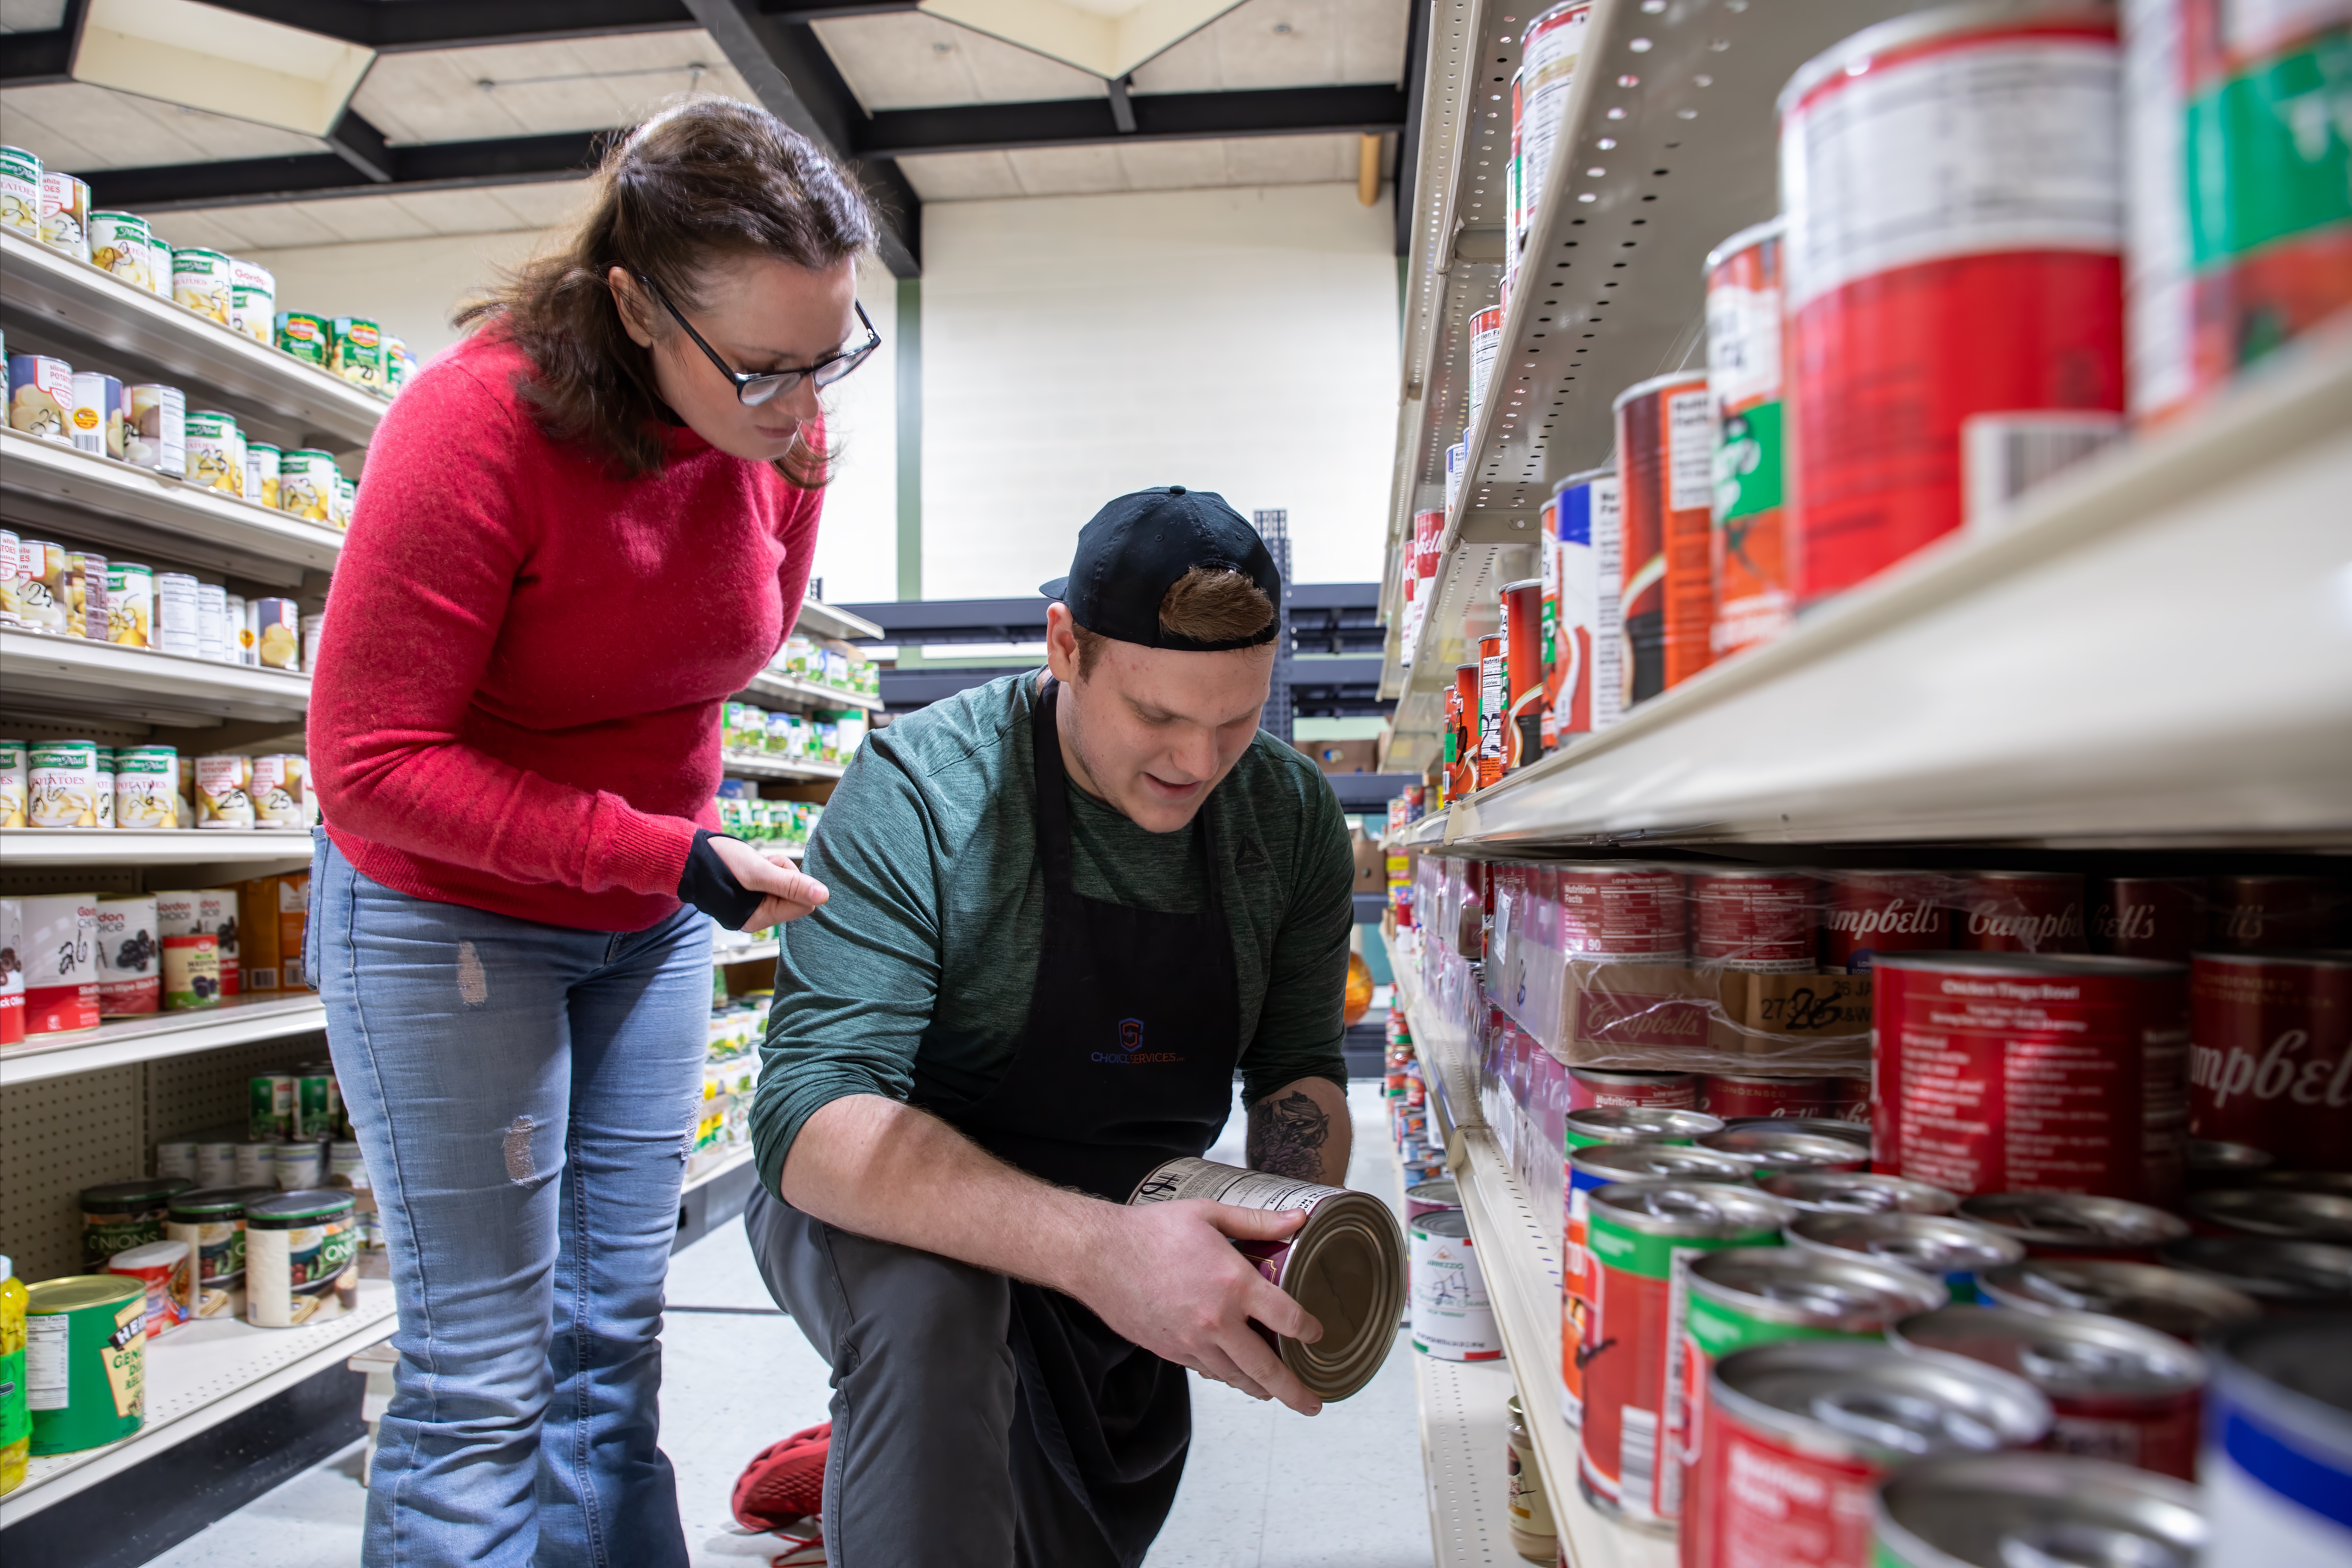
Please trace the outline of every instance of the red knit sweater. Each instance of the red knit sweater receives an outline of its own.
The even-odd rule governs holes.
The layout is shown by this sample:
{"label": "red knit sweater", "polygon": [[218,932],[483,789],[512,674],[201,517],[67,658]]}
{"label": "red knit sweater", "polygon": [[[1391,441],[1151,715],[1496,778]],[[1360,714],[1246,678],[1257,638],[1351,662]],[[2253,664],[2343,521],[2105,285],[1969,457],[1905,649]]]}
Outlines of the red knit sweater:
{"label": "red knit sweater", "polygon": [[656,476],[620,479],[599,455],[548,440],[514,389],[529,361],[514,346],[476,336],[438,357],[397,399],[379,426],[330,596],[308,727],[309,761],[331,837],[361,872],[398,891],[559,926],[615,931],[643,930],[671,913],[696,826],[715,826],[720,710],[782,644],[803,595],[822,501],[767,467],[722,454],[683,427],[670,433],[667,468]]}

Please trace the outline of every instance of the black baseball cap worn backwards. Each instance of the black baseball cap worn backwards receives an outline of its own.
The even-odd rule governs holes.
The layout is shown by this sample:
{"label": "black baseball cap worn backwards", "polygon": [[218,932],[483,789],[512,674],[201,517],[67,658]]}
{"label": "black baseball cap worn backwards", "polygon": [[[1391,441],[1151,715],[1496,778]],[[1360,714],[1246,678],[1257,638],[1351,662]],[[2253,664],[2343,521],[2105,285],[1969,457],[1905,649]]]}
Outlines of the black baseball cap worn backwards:
{"label": "black baseball cap worn backwards", "polygon": [[1122,495],[1105,505],[1080,531],[1070,575],[1042,584],[1040,593],[1065,603],[1077,625],[1101,636],[1147,647],[1181,651],[1225,651],[1269,644],[1278,636],[1279,615],[1255,635],[1234,639],[1205,641],[1170,632],[1160,622],[1160,606],[1171,586],[1196,568],[1232,570],[1245,575],[1277,606],[1281,602],[1281,575],[1261,535],[1218,495],[1175,485]]}

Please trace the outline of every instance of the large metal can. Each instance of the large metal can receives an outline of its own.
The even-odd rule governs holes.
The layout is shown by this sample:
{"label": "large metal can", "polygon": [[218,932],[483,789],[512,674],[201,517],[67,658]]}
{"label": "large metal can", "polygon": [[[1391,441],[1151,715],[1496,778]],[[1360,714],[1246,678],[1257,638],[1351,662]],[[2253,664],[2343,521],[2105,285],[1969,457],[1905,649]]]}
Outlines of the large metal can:
{"label": "large metal can", "polygon": [[2241,1325],[2220,1335],[2210,1347],[2214,1368],[2200,1469],[2213,1528],[2204,1568],[2336,1568],[2352,1560],[2352,1314]]}
{"label": "large metal can", "polygon": [[2229,953],[2204,952],[2194,955],[2190,978],[2189,1130],[2199,1138],[2247,1144],[2270,1153],[2283,1168],[2313,1170],[2341,1169],[2352,1162],[2352,952]]}
{"label": "large metal can", "polygon": [[1775,218],[1734,234],[1707,256],[1705,266],[1708,374],[1715,417],[1711,561],[1714,599],[1710,647],[1716,658],[1776,637],[1793,622],[1783,533],[1782,242],[1784,219]]}
{"label": "large metal can", "polygon": [[1622,610],[1632,661],[1628,705],[1656,695],[1705,668],[1713,658],[1710,646],[1714,597],[1709,555],[1712,531],[1714,420],[1706,374],[1679,373],[1648,379],[1619,394],[1614,399],[1623,539]]}
{"label": "large metal can", "polygon": [[2209,1536],[2197,1489],[2168,1478],[2101,1460],[2021,1452],[1932,1458],[1904,1468],[1880,1488],[1874,1520],[1874,1568],[2008,1568],[2084,1561],[2111,1568],[2199,1568]]}

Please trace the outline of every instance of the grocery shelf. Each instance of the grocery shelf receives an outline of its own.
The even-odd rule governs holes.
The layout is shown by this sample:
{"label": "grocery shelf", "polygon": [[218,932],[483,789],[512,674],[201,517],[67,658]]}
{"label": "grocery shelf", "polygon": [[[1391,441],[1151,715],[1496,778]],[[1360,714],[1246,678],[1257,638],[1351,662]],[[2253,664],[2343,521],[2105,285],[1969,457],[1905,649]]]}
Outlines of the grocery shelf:
{"label": "grocery shelf", "polygon": [[345,536],[337,529],[129,463],[10,430],[0,431],[0,505],[21,535],[28,524],[46,534],[107,546],[110,553],[124,550],[291,588],[300,586],[305,571],[331,571]]}
{"label": "grocery shelf", "polygon": [[388,1337],[397,1328],[391,1281],[362,1279],[356,1310],[331,1321],[291,1329],[259,1329],[239,1321],[206,1321],[184,1325],[149,1343],[146,1361],[146,1422],[138,1433],[103,1447],[30,1459],[24,1483],[0,1500],[0,1530],[15,1524],[342,1363],[354,1353]]}
{"label": "grocery shelf", "polygon": [[102,713],[185,726],[190,714],[299,724],[309,704],[311,679],[304,674],[180,656],[92,639],[0,630],[0,685],[11,708],[25,708],[29,698],[46,711]]}
{"label": "grocery shelf", "polygon": [[1420,1430],[1430,1516],[1432,1555],[1435,1568],[1485,1568],[1522,1563],[1509,1542],[1506,1403],[1514,1391],[1514,1374],[1507,1362],[1466,1363],[1440,1360],[1413,1352]]}
{"label": "grocery shelf", "polygon": [[732,947],[713,947],[713,963],[716,967],[751,962],[772,961],[780,955],[780,942],[772,938],[767,941],[741,944]]}
{"label": "grocery shelf", "polygon": [[802,633],[845,641],[879,639],[886,635],[882,627],[846,610],[814,598],[803,599],[794,629]]}
{"label": "grocery shelf", "polygon": [[311,837],[306,829],[135,830],[25,828],[0,830],[0,868],[68,866],[87,868],[307,862],[311,857]]}
{"label": "grocery shelf", "polygon": [[838,780],[845,773],[845,764],[810,758],[793,758],[768,752],[728,749],[721,752],[724,769],[730,775],[808,780]]}
{"label": "grocery shelf", "polygon": [[0,1050],[0,1083],[14,1087],[34,1081],[325,1029],[325,1008],[315,994],[305,994],[224,998],[217,1006],[108,1021],[95,1029],[65,1036],[41,1036]]}
{"label": "grocery shelf", "polygon": [[1945,540],[1803,622],[1780,641],[1727,661],[1634,710],[1624,721],[1414,825],[1411,839],[1507,851],[1521,845],[1980,840],[2062,847],[2202,846],[2332,848],[2352,844],[2352,651],[2345,629],[2352,557],[2342,498],[2352,491],[2352,331],[2283,353],[2229,398],[2177,426],[2112,449],[2031,493],[1993,529]]}
{"label": "grocery shelf", "polygon": [[793,702],[808,706],[836,709],[857,708],[877,712],[885,707],[881,699],[803,680],[768,669],[754,676],[745,689],[743,696]]}
{"label": "grocery shelf", "polygon": [[366,444],[389,403],[271,346],[266,346],[146,289],[132,286],[86,262],[10,233],[0,235],[0,305],[11,331],[28,328],[36,337],[67,334],[155,365],[166,382],[184,377],[201,384],[184,387],[192,410],[221,402],[247,405],[352,446]]}
{"label": "grocery shelf", "polygon": [[698,1170],[690,1170],[682,1185],[681,1196],[698,1190],[750,1163],[755,1155],[752,1148],[747,1145],[728,1152]]}

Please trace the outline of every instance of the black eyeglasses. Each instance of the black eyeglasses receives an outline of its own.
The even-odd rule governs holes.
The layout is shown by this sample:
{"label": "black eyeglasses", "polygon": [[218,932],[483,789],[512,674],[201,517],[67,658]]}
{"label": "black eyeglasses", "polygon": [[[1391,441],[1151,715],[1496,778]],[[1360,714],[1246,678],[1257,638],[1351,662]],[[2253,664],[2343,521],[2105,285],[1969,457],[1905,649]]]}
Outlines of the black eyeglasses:
{"label": "black eyeglasses", "polygon": [[852,301],[858,320],[866,328],[866,340],[856,347],[827,356],[809,367],[761,374],[742,374],[733,368],[707,342],[650,279],[638,274],[638,281],[659,300],[706,356],[736,388],[740,403],[756,406],[796,387],[805,376],[821,389],[835,384],[863,363],[881,345],[881,338],[859,303]]}

